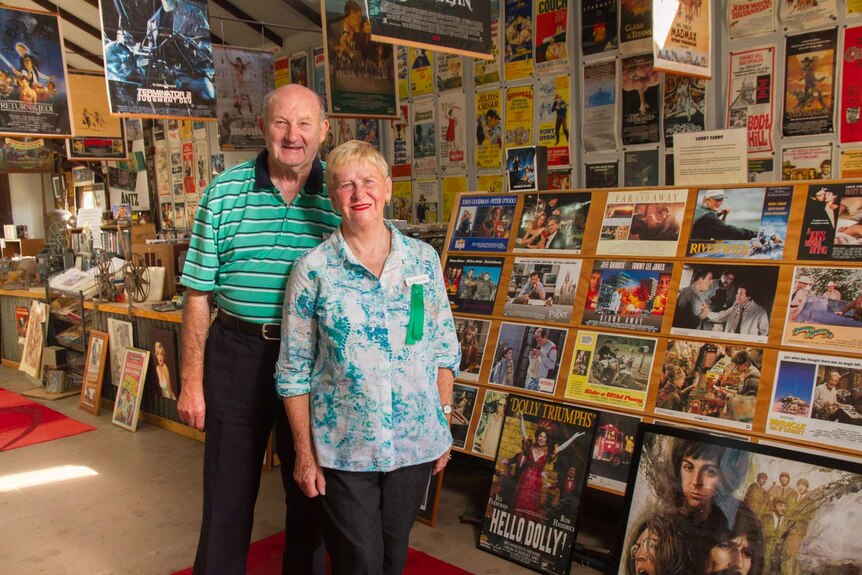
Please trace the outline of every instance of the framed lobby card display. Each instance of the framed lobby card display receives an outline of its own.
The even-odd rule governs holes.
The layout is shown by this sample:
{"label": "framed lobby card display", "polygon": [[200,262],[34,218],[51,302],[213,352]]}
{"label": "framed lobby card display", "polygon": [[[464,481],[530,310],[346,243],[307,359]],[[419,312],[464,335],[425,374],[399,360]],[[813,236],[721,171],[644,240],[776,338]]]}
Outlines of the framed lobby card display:
{"label": "framed lobby card display", "polygon": [[568,324],[571,318],[582,260],[577,259],[563,260],[517,257],[508,286],[503,312],[505,316],[555,323]]}
{"label": "framed lobby card display", "polygon": [[85,369],[79,405],[82,409],[90,411],[95,415],[99,414],[102,384],[108,348],[108,333],[91,330],[87,349]]}
{"label": "framed lobby card display", "polygon": [[801,236],[799,244],[798,259],[811,260],[859,261],[862,257],[862,199],[862,184],[826,184],[808,186]]}
{"label": "framed lobby card display", "polygon": [[633,458],[638,426],[641,421],[639,417],[625,415],[603,410],[599,414],[599,419],[593,445],[592,456],[589,471],[588,486],[624,495],[631,462]]}
{"label": "framed lobby card display", "polygon": [[609,191],[596,252],[597,255],[619,255],[672,257],[676,255],[681,223],[685,212],[688,190],[684,189],[670,189],[656,191],[636,190],[621,192]]}
{"label": "framed lobby card display", "polygon": [[555,394],[557,381],[561,370],[560,365],[565,347],[568,330],[531,324],[527,325],[502,322],[500,328],[494,354],[494,361],[488,383],[518,388],[550,394]]}
{"label": "framed lobby card display", "polygon": [[589,284],[585,302],[582,323],[587,326],[620,328],[637,331],[660,332],[664,320],[673,269],[673,263],[595,260],[589,280]]}
{"label": "framed lobby card display", "polygon": [[453,438],[453,449],[461,450],[465,449],[469,429],[475,410],[476,403],[478,395],[478,387],[467,385],[456,382],[453,388],[452,415],[450,423],[450,428]]}
{"label": "framed lobby card display", "polygon": [[524,206],[518,226],[514,251],[518,253],[541,252],[559,254],[580,254],[584,237],[584,231],[591,203],[591,193],[559,192],[527,194],[524,200]]}
{"label": "framed lobby card display", "polygon": [[482,195],[462,195],[455,220],[455,224],[449,249],[453,251],[471,251],[506,252],[510,234],[513,225],[515,207],[517,203],[517,196],[513,195],[498,196]]}
{"label": "framed lobby card display", "polygon": [[626,526],[619,546],[618,575],[637,573],[839,573],[858,563],[862,550],[858,535],[862,522],[858,509],[862,501],[862,470],[856,463],[653,424],[641,426],[626,498]]}
{"label": "framed lobby card display", "polygon": [[444,282],[452,311],[456,312],[489,315],[493,312],[494,304],[500,280],[504,258],[500,257],[473,257],[451,256],[446,260],[444,268]]}
{"label": "framed lobby card display", "polygon": [[143,388],[145,383],[150,353],[149,351],[129,347],[125,349],[120,379],[117,391],[117,397],[115,402],[112,421],[114,424],[134,432],[137,426],[143,395]]}

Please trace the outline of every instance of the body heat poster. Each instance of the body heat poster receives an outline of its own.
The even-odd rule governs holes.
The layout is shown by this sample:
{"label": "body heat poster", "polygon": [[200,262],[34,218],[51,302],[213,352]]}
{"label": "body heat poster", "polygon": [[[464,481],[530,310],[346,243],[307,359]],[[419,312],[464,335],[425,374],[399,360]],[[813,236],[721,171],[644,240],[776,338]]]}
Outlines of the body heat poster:
{"label": "body heat poster", "polygon": [[648,54],[623,58],[621,63],[622,89],[622,141],[625,146],[641,144],[658,143],[660,139],[659,125],[660,117],[660,75],[653,65],[653,56]]}
{"label": "body heat poster", "polygon": [[492,482],[479,539],[479,548],[545,574],[560,575],[568,573],[571,566],[571,554],[577,529],[576,520],[583,490],[598,416],[596,412],[568,405],[511,395],[509,401],[499,443]]}
{"label": "body heat poster", "polygon": [[219,144],[222,150],[259,149],[264,148],[264,139],[258,126],[257,119],[261,114],[264,96],[274,88],[273,56],[270,52],[215,46],[213,50],[217,100]]}
{"label": "body heat poster", "polygon": [[835,63],[837,44],[837,28],[786,37],[785,84],[784,109],[782,129],[784,137],[832,133],[834,128]]}
{"label": "body heat poster", "polygon": [[774,88],[775,46],[768,47],[731,52],[729,68],[726,123],[725,128],[748,128],[748,154],[769,152],[773,152]]}
{"label": "body heat poster", "polygon": [[862,260],[862,185],[856,184],[809,185],[798,254],[799,260],[815,260],[858,261]]}

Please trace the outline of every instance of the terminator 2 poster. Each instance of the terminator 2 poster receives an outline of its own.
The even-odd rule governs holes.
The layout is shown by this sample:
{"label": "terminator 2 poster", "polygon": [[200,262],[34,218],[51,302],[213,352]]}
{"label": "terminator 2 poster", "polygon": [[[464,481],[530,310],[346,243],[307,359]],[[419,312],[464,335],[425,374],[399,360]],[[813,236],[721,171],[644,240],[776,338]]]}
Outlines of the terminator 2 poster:
{"label": "terminator 2 poster", "polygon": [[215,75],[207,3],[194,0],[146,0],[139,2],[124,0],[100,0],[100,12],[103,35],[103,51],[111,114],[123,116],[176,117],[207,119],[216,118],[216,100]]}

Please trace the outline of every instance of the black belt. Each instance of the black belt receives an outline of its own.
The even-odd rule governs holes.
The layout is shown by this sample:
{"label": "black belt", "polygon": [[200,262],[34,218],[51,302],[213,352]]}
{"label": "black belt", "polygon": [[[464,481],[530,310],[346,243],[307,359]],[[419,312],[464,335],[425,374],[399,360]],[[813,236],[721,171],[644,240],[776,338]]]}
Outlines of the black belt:
{"label": "black belt", "polygon": [[230,329],[243,333],[259,337],[264,340],[271,341],[280,341],[280,337],[281,323],[254,323],[242,320],[223,311],[220,309],[217,315],[217,319],[221,324]]}

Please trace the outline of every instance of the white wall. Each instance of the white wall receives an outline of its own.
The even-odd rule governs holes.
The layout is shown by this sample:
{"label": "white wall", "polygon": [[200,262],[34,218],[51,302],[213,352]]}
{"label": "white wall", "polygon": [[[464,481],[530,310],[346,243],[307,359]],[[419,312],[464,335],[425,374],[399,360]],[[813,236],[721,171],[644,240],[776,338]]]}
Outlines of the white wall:
{"label": "white wall", "polygon": [[27,225],[30,238],[45,238],[43,206],[43,196],[48,175],[40,174],[9,174],[10,193],[13,221],[15,225]]}

